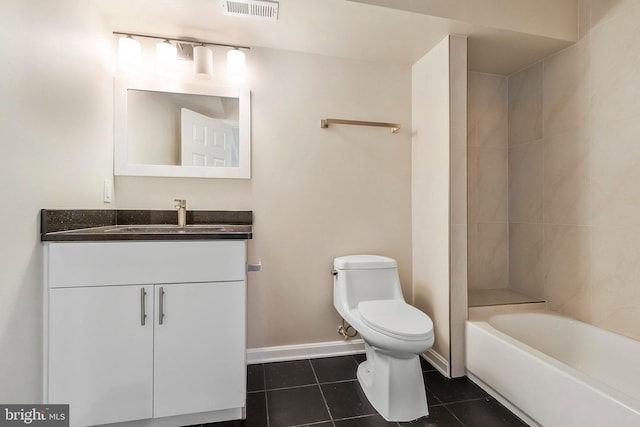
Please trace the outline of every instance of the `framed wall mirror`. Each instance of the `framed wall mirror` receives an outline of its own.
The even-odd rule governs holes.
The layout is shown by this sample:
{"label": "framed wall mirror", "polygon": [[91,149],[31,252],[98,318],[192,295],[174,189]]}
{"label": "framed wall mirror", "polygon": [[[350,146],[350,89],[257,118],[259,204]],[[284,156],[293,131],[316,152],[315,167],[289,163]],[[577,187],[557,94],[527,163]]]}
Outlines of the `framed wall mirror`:
{"label": "framed wall mirror", "polygon": [[114,99],[115,103],[114,128],[115,150],[114,174],[121,176],[152,176],[175,177],[227,178],[249,179],[251,170],[251,138],[250,93],[248,89],[231,87],[213,87],[205,84],[120,78],[116,78]]}

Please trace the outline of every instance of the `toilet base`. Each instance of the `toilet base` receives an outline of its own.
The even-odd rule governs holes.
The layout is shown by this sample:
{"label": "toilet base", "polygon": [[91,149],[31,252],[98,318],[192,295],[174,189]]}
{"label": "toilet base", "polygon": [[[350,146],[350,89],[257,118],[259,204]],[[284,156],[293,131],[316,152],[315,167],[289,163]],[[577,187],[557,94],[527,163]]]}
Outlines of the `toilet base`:
{"label": "toilet base", "polygon": [[388,354],[365,344],[368,359],[358,366],[357,373],[358,380],[366,396],[371,404],[385,420],[393,422],[405,422],[414,420],[429,414],[424,383],[418,355],[411,355],[407,358],[399,358]]}

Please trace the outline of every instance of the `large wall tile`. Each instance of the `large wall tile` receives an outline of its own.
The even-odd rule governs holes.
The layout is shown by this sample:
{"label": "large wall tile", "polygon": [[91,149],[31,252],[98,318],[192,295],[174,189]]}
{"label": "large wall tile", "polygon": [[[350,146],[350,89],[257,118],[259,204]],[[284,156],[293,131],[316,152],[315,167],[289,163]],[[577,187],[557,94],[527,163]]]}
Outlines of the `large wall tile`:
{"label": "large wall tile", "polygon": [[592,301],[593,323],[606,329],[640,340],[640,287],[637,282],[640,275],[640,227],[594,227],[592,241],[592,286],[593,292]]}
{"label": "large wall tile", "polygon": [[640,115],[640,26],[640,7],[632,8],[595,28],[591,32],[592,110],[592,121],[597,124],[607,123],[627,117]]}
{"label": "large wall tile", "polygon": [[589,224],[590,218],[590,208],[589,199],[590,187],[589,164],[589,148],[588,133],[581,128],[544,139],[544,186],[543,209],[544,223],[559,224]]}
{"label": "large wall tile", "polygon": [[508,142],[510,146],[541,139],[543,135],[543,130],[542,123],[543,119],[542,86],[543,82],[542,79],[543,63],[541,61],[524,70],[510,76],[508,80],[508,104],[509,108],[508,117]]}
{"label": "large wall tile", "polygon": [[544,294],[542,253],[543,247],[543,228],[542,224],[533,224],[511,223],[509,226],[509,284],[512,289],[518,290],[527,295],[541,298]]}
{"label": "large wall tile", "polygon": [[611,225],[624,226],[640,225],[640,159],[640,114],[637,117],[605,125],[594,126],[591,149],[591,173],[593,224],[597,226],[607,226]]}
{"label": "large wall tile", "polygon": [[477,144],[480,146],[489,146],[506,147],[508,144],[508,129],[507,122],[508,118],[507,97],[507,79],[503,76],[487,74],[477,74],[477,86],[476,90],[477,104]]}
{"label": "large wall tile", "polygon": [[640,5],[640,0],[588,0],[591,4],[591,26],[594,27],[605,22],[610,19],[623,13],[627,13],[632,8]]}
{"label": "large wall tile", "polygon": [[[508,216],[508,195],[507,82],[506,77],[479,73],[469,73],[468,80],[467,200],[468,242],[468,289],[502,287],[507,286],[508,276],[508,230],[507,226]],[[498,224],[479,225],[479,221],[486,223],[502,223]]]}
{"label": "large wall tile", "polygon": [[478,221],[483,222],[494,222],[499,221],[506,222],[508,219],[508,202],[507,198],[508,188],[508,151],[506,148],[478,147],[478,170],[477,174],[478,178],[477,188],[478,206]]}
{"label": "large wall tile", "polygon": [[543,97],[544,125],[544,136],[547,137],[585,124],[589,116],[589,39],[587,35],[578,43],[544,60]]}
{"label": "large wall tile", "polygon": [[590,243],[591,227],[564,225],[544,225],[544,283],[545,297],[549,308],[586,322],[591,321],[591,300],[590,277],[591,250]]}
{"label": "large wall tile", "polygon": [[543,146],[542,141],[528,143],[510,147],[508,155],[509,185],[508,196],[509,222],[542,223],[543,173]]}
{"label": "large wall tile", "polygon": [[503,288],[508,286],[508,223],[478,223],[478,237],[477,250],[478,254],[477,277],[476,289],[480,289]]}
{"label": "large wall tile", "polygon": [[[508,216],[510,224],[507,234],[509,286],[535,296],[542,290],[550,308],[587,322],[640,340],[640,233],[640,0],[579,0],[579,42],[574,45],[508,77]],[[477,288],[487,287],[487,280],[494,280],[499,251],[482,252],[497,247],[500,224],[479,224],[477,235]],[[480,82],[476,81],[478,129],[473,135],[480,148]],[[484,190],[477,191],[479,219]],[[481,152],[478,151],[478,174],[482,168]]]}

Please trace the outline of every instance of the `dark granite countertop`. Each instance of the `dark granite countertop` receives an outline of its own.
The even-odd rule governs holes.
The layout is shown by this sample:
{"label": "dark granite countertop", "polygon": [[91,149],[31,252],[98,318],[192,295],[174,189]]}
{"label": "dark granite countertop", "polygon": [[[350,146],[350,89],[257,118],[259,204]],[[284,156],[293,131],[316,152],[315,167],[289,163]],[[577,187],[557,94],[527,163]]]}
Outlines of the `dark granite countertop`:
{"label": "dark granite countertop", "polygon": [[252,238],[252,228],[253,216],[252,211],[209,211],[195,210],[187,211],[187,226],[183,228],[177,227],[177,210],[125,210],[41,209],[41,241],[98,241],[121,240],[218,240],[225,239],[246,240]]}

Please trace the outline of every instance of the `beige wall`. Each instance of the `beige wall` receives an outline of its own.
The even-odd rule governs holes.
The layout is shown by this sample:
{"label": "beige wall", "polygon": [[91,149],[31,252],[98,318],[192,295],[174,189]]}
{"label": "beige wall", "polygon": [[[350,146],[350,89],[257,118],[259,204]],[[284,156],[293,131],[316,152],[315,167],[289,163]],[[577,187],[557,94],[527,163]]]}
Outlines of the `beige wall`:
{"label": "beige wall", "polygon": [[[338,340],[337,327],[339,319],[332,306],[331,264],[333,256],[361,252],[384,254],[398,259],[405,295],[411,296],[411,254],[410,147],[411,68],[253,48],[247,59],[252,78],[253,112],[253,167],[251,180],[224,180],[153,178],[116,178],[115,201],[111,206],[102,204],[102,182],[113,175],[113,37],[89,3],[78,0],[60,0],[54,4],[33,0],[13,0],[4,3],[0,21],[2,39],[21,42],[0,44],[2,86],[0,133],[4,153],[1,174],[0,198],[6,202],[0,218],[6,226],[0,248],[0,402],[35,402],[40,399],[41,381],[42,297],[42,256],[39,235],[39,208],[132,208],[171,209],[174,197],[185,197],[192,209],[252,209],[255,213],[255,237],[248,246],[251,263],[261,257],[265,270],[249,275],[249,347],[256,347]],[[319,119],[328,117],[399,122],[403,128],[396,136],[383,129],[340,126],[320,130]]]}
{"label": "beige wall", "polygon": [[0,247],[0,402],[37,402],[41,399],[42,329],[42,252],[39,237],[39,208],[102,208],[102,179],[112,178],[113,118],[112,52],[109,31],[89,8],[88,2],[63,0],[52,2],[14,0],[3,2],[0,18],[0,38],[14,41],[0,44],[0,76],[0,141],[3,153],[0,170],[0,198],[5,203],[0,215],[3,232]]}
{"label": "beige wall", "polygon": [[181,141],[181,105],[171,102],[171,98],[160,97],[157,92],[136,90],[129,90],[127,96],[127,114],[126,137],[129,142],[127,156],[128,162],[138,164],[167,165],[181,165],[181,144],[175,141]]}
{"label": "beige wall", "polygon": [[[252,180],[169,179],[116,177],[115,190],[118,208],[172,208],[172,200],[177,197],[185,198],[192,209],[252,209],[254,213],[254,238],[249,245],[249,262],[263,261],[263,272],[249,274],[249,343],[249,348],[339,340],[337,329],[339,318],[332,305],[332,261],[334,257],[353,253],[373,253],[397,258],[405,297],[411,299],[410,107],[411,85],[409,68],[266,49],[253,48],[246,59],[251,75],[252,109]],[[326,129],[320,129],[320,119],[327,117],[396,122],[402,125],[400,133],[395,135],[386,129],[336,125]]]}
{"label": "beige wall", "polygon": [[640,154],[638,142],[640,135],[640,40],[637,24],[640,20],[640,1],[592,1],[582,0],[581,5],[581,39],[577,44],[532,66],[509,78],[509,155],[510,279],[514,287],[544,296],[551,308],[604,328],[640,340],[640,293],[638,285],[640,258]]}
{"label": "beige wall", "polygon": [[509,0],[485,0],[481,2],[464,0],[405,0],[401,2],[394,0],[350,0],[358,2],[400,9],[460,21],[472,22],[489,27],[499,28],[515,32],[524,32],[550,38],[556,38],[576,41],[577,36],[578,18],[576,11],[579,0],[523,0],[516,2]]}
{"label": "beige wall", "polygon": [[465,375],[464,345],[465,329],[465,324],[467,317],[468,271],[467,266],[468,236],[467,213],[467,71],[467,38],[463,36],[450,36],[450,125],[450,267],[450,341],[451,345],[450,356],[450,373],[452,377],[459,377]]}
{"label": "beige wall", "polygon": [[449,312],[450,281],[449,270],[450,259],[449,226],[450,210],[449,201],[450,181],[449,176],[450,166],[450,141],[449,124],[450,116],[449,81],[449,37],[445,38],[412,67],[412,123],[413,145],[412,168],[413,278],[413,303],[431,317],[434,323],[435,341],[432,349],[448,363],[449,357]]}
{"label": "beige wall", "polygon": [[430,316],[434,322],[435,342],[431,351],[435,364],[452,376],[464,375],[464,325],[467,315],[467,172],[467,38],[462,36],[448,36],[412,67],[412,124],[413,144],[412,167],[413,291],[414,304]]}
{"label": "beige wall", "polygon": [[466,318],[467,260],[466,140],[467,88],[467,41],[465,37],[448,36],[412,67],[412,120],[413,146],[412,169],[413,277],[413,294],[414,304],[429,315],[434,322],[435,342],[431,352],[437,359],[436,364],[453,376],[464,375],[463,347],[464,322]]}

